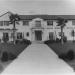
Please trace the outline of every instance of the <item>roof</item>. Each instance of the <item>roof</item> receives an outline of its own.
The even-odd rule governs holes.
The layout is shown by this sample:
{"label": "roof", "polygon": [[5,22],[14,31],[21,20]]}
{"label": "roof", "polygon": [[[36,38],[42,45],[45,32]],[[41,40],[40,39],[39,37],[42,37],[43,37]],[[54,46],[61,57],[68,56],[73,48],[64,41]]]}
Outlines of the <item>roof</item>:
{"label": "roof", "polygon": [[[46,20],[51,20],[49,19],[53,20],[57,20],[59,17],[70,20],[75,20],[75,15],[53,15],[41,14],[40,15],[38,14],[36,15],[19,15],[19,17],[23,20],[31,20],[36,18],[40,18]],[[11,14],[13,13],[9,11],[5,13],[0,16],[1,17],[7,14]]]}
{"label": "roof", "polygon": [[53,20],[57,20],[60,16],[61,17],[65,19],[71,20],[75,20],[75,15],[19,15],[22,20],[31,20],[35,18],[41,18],[45,20],[51,20],[49,19]]}

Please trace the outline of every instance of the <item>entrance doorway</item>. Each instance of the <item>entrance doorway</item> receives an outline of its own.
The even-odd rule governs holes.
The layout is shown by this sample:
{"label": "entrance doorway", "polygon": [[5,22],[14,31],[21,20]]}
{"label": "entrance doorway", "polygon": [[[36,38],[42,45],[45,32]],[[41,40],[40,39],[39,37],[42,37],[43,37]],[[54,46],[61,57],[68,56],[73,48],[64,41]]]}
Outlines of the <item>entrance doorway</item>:
{"label": "entrance doorway", "polygon": [[37,31],[36,29],[35,34],[35,40],[37,41],[41,41],[42,39],[42,31]]}

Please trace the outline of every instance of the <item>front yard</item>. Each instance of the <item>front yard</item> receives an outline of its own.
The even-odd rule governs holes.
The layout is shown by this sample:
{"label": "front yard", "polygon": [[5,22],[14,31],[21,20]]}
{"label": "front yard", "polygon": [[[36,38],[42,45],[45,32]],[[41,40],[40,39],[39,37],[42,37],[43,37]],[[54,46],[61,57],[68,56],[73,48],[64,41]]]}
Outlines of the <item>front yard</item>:
{"label": "front yard", "polygon": [[75,41],[74,43],[72,42],[67,42],[62,45],[61,43],[49,43],[48,45],[51,49],[52,47],[52,49],[59,57],[60,54],[64,54],[68,52],[69,50],[73,50],[74,52],[74,59],[70,61],[65,61],[72,67],[73,67],[74,70],[75,68]]}
{"label": "front yard", "polygon": [[22,44],[18,43],[20,44],[15,44],[15,45],[12,43],[0,43],[0,74],[10,63],[14,60],[10,60],[3,62],[1,60],[2,54],[5,50],[7,53],[11,53],[17,57],[28,45],[29,44]]}

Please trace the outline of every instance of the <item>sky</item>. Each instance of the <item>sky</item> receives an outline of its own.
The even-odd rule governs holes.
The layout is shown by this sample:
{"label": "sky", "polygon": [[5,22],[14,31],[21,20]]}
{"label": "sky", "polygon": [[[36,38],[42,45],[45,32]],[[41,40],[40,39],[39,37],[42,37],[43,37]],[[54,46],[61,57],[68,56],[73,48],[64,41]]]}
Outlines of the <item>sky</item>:
{"label": "sky", "polygon": [[24,15],[29,14],[42,14],[57,15],[75,15],[75,0],[0,0],[0,14],[7,13],[5,12],[10,11],[14,13],[21,14],[26,14]]}

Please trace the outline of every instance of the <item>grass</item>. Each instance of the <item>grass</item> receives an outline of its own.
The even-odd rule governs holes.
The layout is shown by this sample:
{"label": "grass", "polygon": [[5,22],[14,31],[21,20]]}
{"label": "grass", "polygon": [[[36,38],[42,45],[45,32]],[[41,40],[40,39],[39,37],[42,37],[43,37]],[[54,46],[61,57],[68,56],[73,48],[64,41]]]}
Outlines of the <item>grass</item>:
{"label": "grass", "polygon": [[4,71],[3,70],[14,60],[10,60],[6,62],[2,62],[1,60],[1,56],[4,51],[10,52],[17,56],[29,45],[25,44],[22,44],[18,43],[20,44],[15,44],[15,45],[12,43],[0,43],[0,73]]}
{"label": "grass", "polygon": [[[66,42],[68,43],[64,43],[63,45],[60,43],[52,43],[47,45],[58,55],[62,54],[63,53],[67,53],[70,49],[74,51],[75,54],[75,41],[74,43],[72,42]],[[66,61],[75,71],[75,58],[71,61]]]}

